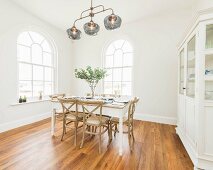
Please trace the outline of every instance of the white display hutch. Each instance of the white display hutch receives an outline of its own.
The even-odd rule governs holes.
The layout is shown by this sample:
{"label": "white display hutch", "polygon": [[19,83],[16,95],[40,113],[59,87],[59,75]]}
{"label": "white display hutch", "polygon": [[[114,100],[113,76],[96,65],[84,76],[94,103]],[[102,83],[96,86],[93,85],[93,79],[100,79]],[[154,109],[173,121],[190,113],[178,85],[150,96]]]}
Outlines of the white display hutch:
{"label": "white display hutch", "polygon": [[194,169],[198,169],[213,170],[213,10],[209,10],[200,12],[187,35],[181,44],[179,48],[179,77],[178,100],[178,118],[176,131],[184,145],[194,165]]}

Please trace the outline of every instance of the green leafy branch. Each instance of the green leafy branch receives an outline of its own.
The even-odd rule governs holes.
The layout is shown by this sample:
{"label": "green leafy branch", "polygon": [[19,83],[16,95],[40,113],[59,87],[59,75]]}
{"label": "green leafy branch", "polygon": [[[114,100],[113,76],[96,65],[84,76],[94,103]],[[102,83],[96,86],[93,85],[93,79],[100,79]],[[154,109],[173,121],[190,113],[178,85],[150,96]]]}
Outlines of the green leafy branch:
{"label": "green leafy branch", "polygon": [[87,66],[86,69],[81,69],[83,68],[77,69],[75,69],[75,77],[77,78],[86,80],[90,85],[90,86],[92,85],[96,85],[100,80],[105,78],[107,76],[106,71],[106,70],[100,68],[96,68],[92,69],[91,66]]}

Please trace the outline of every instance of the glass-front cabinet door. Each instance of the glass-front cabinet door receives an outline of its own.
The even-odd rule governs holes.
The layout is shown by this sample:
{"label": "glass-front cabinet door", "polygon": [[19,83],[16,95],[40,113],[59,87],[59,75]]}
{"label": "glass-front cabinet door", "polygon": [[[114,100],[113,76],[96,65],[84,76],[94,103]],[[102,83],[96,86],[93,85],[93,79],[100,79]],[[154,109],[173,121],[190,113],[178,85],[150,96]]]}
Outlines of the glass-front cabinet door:
{"label": "glass-front cabinet door", "polygon": [[207,50],[205,57],[205,99],[208,100],[213,100],[213,24],[211,24],[206,26],[206,52]]}
{"label": "glass-front cabinet door", "polygon": [[195,96],[195,44],[196,38],[195,36],[188,42],[187,47],[187,72],[186,89],[186,94],[189,98],[190,97],[194,98]]}
{"label": "glass-front cabinet door", "polygon": [[179,77],[179,92],[180,94],[184,94],[184,49],[182,49],[179,55],[180,59],[180,62],[179,67],[180,65],[179,72],[180,70]]}

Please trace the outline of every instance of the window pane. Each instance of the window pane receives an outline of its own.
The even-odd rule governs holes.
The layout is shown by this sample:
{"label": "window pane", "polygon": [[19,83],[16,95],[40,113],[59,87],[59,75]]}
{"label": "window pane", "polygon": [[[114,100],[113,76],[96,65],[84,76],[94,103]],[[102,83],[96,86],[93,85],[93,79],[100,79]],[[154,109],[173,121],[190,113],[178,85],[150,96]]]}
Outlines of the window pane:
{"label": "window pane", "polygon": [[43,67],[41,66],[33,66],[33,80],[39,80],[43,81]]}
{"label": "window pane", "polygon": [[38,64],[42,64],[42,48],[38,45],[37,44],[33,44],[32,47],[32,63]]}
{"label": "window pane", "polygon": [[114,42],[114,45],[116,49],[118,49],[122,48],[123,44],[124,44],[124,40],[118,40]]}
{"label": "window pane", "polygon": [[44,91],[44,95],[51,95],[53,92],[53,83],[51,82],[45,82]]}
{"label": "window pane", "polygon": [[48,66],[52,66],[52,55],[49,53],[44,52],[43,55],[43,64]]}
{"label": "window pane", "polygon": [[117,68],[119,69],[113,69],[113,81],[121,81],[122,75],[122,68]]}
{"label": "window pane", "polygon": [[127,52],[133,52],[133,49],[131,45],[128,41],[125,41],[124,45],[123,45],[122,49],[124,53]]}
{"label": "window pane", "polygon": [[112,81],[112,69],[107,69],[106,72],[107,70],[107,75],[105,79],[105,81]]}
{"label": "window pane", "polygon": [[122,50],[116,50],[116,52],[114,54],[114,67],[121,67],[122,65],[122,60],[123,54]]}
{"label": "window pane", "polygon": [[19,96],[33,97],[32,96],[32,82],[30,81],[19,81]]}
{"label": "window pane", "polygon": [[123,66],[132,66],[133,54],[131,53],[124,53],[123,58]]}
{"label": "window pane", "polygon": [[207,49],[212,48],[213,48],[213,25],[207,25],[206,28],[206,47]]}
{"label": "window pane", "polygon": [[107,94],[112,94],[112,82],[105,82],[104,85],[104,93]]}
{"label": "window pane", "polygon": [[115,48],[113,44],[112,44],[107,48],[106,55],[113,55],[115,51]]}
{"label": "window pane", "polygon": [[31,46],[32,42],[31,38],[30,37],[28,32],[24,32],[22,33],[18,36],[17,43],[20,44],[28,46]]}
{"label": "window pane", "polygon": [[41,43],[43,50],[43,51],[51,53],[52,51],[50,46],[48,42],[46,40],[44,41],[43,41],[42,45]]}
{"label": "window pane", "polygon": [[105,59],[105,68],[109,68],[113,67],[113,56],[106,56]]}
{"label": "window pane", "polygon": [[123,76],[122,81],[131,81],[132,79],[132,69],[130,68],[123,68]]}
{"label": "window pane", "polygon": [[121,82],[113,82],[113,94],[120,95],[121,93]]}
{"label": "window pane", "polygon": [[31,64],[27,64],[19,63],[19,80],[32,80],[32,68]]}
{"label": "window pane", "polygon": [[17,56],[19,61],[31,62],[30,49],[30,47],[22,46],[23,45],[18,45],[17,48]]}
{"label": "window pane", "polygon": [[122,95],[131,95],[131,83],[127,82],[123,82],[122,85]]}
{"label": "window pane", "polygon": [[35,43],[36,43],[40,44],[44,39],[45,38],[41,35],[35,32],[29,32],[29,33],[31,37],[34,42]]}
{"label": "window pane", "polygon": [[33,96],[39,96],[39,94],[41,91],[43,96],[43,82],[39,81],[34,81],[33,84]]}
{"label": "window pane", "polygon": [[52,73],[52,68],[45,67],[45,81],[52,81],[53,80]]}

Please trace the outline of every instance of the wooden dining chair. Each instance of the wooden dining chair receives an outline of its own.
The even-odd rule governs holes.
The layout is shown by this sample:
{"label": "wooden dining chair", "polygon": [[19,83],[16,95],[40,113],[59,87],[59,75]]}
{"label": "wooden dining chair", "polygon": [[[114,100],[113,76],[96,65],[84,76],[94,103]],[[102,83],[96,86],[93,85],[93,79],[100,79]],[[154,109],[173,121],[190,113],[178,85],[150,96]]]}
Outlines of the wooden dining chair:
{"label": "wooden dining chair", "polygon": [[[83,120],[83,133],[82,140],[80,148],[82,148],[84,143],[85,135],[86,134],[94,135],[98,135],[99,137],[99,153],[101,153],[101,137],[107,130],[108,132],[109,139],[108,146],[110,143],[112,138],[111,131],[111,127],[110,118],[108,117],[102,116],[102,111],[103,101],[93,101],[86,100],[84,101],[79,101],[79,105],[82,105],[83,115],[84,113]],[[98,129],[97,133],[96,130],[96,129]]]}
{"label": "wooden dining chair", "polygon": [[[128,117],[124,117],[123,122],[123,124],[127,126],[128,128],[127,132],[123,132],[128,134],[129,145],[132,152],[133,148],[133,142],[135,141],[134,134],[134,114],[136,106],[137,102],[138,104],[139,99],[140,98],[136,97],[130,101],[128,111]],[[119,118],[115,117],[114,116],[111,120],[112,131],[114,131],[114,136],[116,136],[116,133],[120,131],[118,131]]]}
{"label": "wooden dining chair", "polygon": [[70,123],[74,123],[75,134],[74,135],[74,144],[76,147],[77,141],[77,131],[79,127],[79,122],[83,122],[83,114],[82,112],[78,112],[78,100],[73,98],[72,99],[58,98],[58,99],[62,106],[63,112],[63,130],[61,139],[62,141],[65,133],[66,133],[66,129]]}

